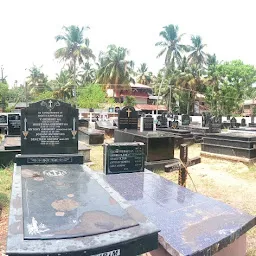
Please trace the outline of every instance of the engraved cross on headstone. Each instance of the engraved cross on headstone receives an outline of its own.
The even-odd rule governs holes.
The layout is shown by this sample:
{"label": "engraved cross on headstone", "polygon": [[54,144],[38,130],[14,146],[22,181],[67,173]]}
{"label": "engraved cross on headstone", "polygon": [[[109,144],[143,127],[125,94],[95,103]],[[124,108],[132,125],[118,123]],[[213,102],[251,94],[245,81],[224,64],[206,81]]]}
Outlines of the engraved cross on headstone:
{"label": "engraved cross on headstone", "polygon": [[125,112],[127,112],[127,116],[130,117],[130,113],[133,112],[129,109]]}

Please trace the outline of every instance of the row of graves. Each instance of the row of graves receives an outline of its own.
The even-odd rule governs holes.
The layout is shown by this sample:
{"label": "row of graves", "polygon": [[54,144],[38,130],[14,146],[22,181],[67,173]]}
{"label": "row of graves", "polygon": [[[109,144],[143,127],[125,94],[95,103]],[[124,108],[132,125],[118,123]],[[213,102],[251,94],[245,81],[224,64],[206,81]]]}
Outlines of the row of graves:
{"label": "row of graves", "polygon": [[204,135],[203,141],[201,145],[201,155],[226,159],[245,162],[252,162],[256,160],[256,133],[252,133],[256,130],[254,127],[253,129],[254,121],[254,117],[251,118],[251,123],[249,123],[249,127],[247,127],[246,120],[245,118],[241,118],[240,122],[237,122],[237,119],[235,117],[227,116],[226,120],[222,122],[222,117],[220,116],[217,118],[211,118],[213,124],[218,123],[223,128],[229,128],[229,131],[220,133],[208,133]]}
{"label": "row of graves", "polygon": [[[173,144],[171,137],[164,135],[162,140],[160,131],[155,132],[158,136],[150,136],[134,133],[139,138],[149,138],[144,142],[140,141],[108,144],[104,145],[104,172],[94,172],[87,166],[83,164],[83,157],[78,151],[78,110],[66,103],[54,100],[45,100],[40,102],[34,103],[22,111],[21,120],[21,154],[17,155],[14,167],[9,219],[6,255],[10,256],[19,255],[74,255],[97,256],[134,256],[146,253],[151,256],[162,255],[182,255],[186,256],[217,255],[227,255],[244,256],[246,252],[246,232],[255,225],[256,218],[220,202],[189,190],[161,177],[145,168],[145,161],[148,144],[157,146],[163,154],[157,138],[163,143],[165,139]],[[136,114],[132,108],[124,108],[120,113],[118,133],[125,130],[127,124],[131,128],[135,128]],[[186,158],[187,153],[185,149],[182,158]],[[124,137],[130,133],[123,133]]]}
{"label": "row of graves", "polygon": [[[28,125],[25,118],[24,128],[21,125],[21,118],[22,120],[21,114],[17,113],[10,113],[6,114],[2,113],[0,117],[0,120],[7,120],[7,134],[4,135],[4,139],[0,145],[0,166],[8,166],[11,162],[15,162],[15,156],[21,153],[21,136],[22,136],[36,132],[35,128],[33,131],[28,130]],[[56,139],[57,140],[63,140],[62,135],[62,130],[66,128],[61,126],[68,126],[64,119],[63,121],[63,116],[67,117],[70,113],[69,114],[64,107],[59,117],[54,119],[53,124],[48,124],[46,119],[43,115],[38,117],[44,121],[45,126],[44,128],[46,135],[44,136],[46,140],[50,140],[51,137]],[[90,162],[90,148],[83,141],[79,141],[78,145],[78,149],[80,153],[84,156],[84,162]],[[46,105],[50,110],[54,105],[53,100],[49,100],[49,102],[43,101],[39,103]],[[33,124],[35,127],[38,123],[38,120],[36,118]],[[46,132],[52,130],[51,136],[49,136]],[[57,105],[55,108],[58,107],[58,102]],[[31,109],[33,105],[35,105],[31,104]],[[33,149],[36,151],[36,147]],[[41,143],[46,143],[45,141]],[[72,121],[75,122],[75,120]],[[25,145],[25,143],[22,144]]]}
{"label": "row of graves", "polygon": [[21,121],[21,117],[20,113],[1,113],[0,116],[0,127],[1,133],[3,137],[2,142],[0,142],[0,166],[5,166],[7,165],[15,159],[15,155],[20,152],[20,139]]}

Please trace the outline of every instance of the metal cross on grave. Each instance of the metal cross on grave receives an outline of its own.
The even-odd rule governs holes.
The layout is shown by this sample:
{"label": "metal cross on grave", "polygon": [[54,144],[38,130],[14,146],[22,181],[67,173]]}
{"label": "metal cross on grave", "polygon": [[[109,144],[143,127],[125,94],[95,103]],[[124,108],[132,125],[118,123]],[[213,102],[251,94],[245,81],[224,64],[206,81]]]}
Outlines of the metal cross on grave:
{"label": "metal cross on grave", "polygon": [[133,112],[128,108],[129,109],[125,112],[127,112],[127,116],[130,117],[130,113]]}

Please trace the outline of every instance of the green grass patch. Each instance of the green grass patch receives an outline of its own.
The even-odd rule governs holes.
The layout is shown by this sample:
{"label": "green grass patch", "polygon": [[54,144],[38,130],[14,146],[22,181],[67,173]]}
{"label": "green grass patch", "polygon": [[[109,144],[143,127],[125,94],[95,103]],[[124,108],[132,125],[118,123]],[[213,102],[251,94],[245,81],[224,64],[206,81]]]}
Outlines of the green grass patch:
{"label": "green grass patch", "polygon": [[4,169],[0,169],[0,208],[8,208],[9,206],[10,197],[11,191],[12,181],[13,165],[10,166]]}

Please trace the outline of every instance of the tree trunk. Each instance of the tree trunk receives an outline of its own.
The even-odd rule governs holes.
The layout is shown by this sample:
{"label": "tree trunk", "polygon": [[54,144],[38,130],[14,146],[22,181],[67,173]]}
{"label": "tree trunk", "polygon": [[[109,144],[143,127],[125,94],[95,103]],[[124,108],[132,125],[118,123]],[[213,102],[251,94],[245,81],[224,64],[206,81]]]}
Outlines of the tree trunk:
{"label": "tree trunk", "polygon": [[187,115],[189,115],[190,103],[190,91],[188,91],[188,96],[187,109]]}

